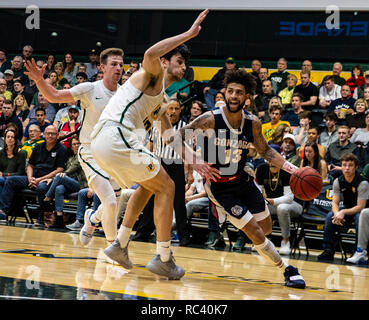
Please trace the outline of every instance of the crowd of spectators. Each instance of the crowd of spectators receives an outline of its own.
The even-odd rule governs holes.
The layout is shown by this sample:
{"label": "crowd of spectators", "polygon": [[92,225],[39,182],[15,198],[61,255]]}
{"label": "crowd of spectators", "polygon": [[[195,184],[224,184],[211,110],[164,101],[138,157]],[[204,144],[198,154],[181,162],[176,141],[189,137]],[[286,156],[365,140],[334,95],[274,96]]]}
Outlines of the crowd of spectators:
{"label": "crowd of spectators", "polygon": [[[251,62],[251,71],[257,84],[254,92],[247,97],[244,107],[245,111],[256,115],[262,123],[262,133],[270,145],[296,166],[311,166],[321,174],[323,181],[335,187],[335,192],[340,189],[336,182],[345,178],[342,160],[344,156],[352,155],[355,166],[355,173],[365,181],[369,178],[369,115],[368,111],[369,91],[369,70],[365,72],[359,64],[354,66],[348,79],[342,78],[342,64],[337,61],[319,84],[313,77],[313,63],[308,60],[303,61],[298,77],[288,71],[288,61],[281,57],[277,62],[275,72],[270,72],[258,58]],[[93,192],[88,187],[86,179],[77,159],[78,142],[78,129],[82,125],[80,101],[63,104],[50,103],[38,90],[36,84],[24,74],[26,61],[33,57],[33,47],[25,45],[21,54],[9,59],[6,50],[0,49],[0,180],[0,217],[4,219],[9,214],[16,189],[29,188],[37,191],[40,208],[37,222],[42,225],[64,228],[63,211],[65,193],[79,192],[82,198],[78,199],[79,207],[75,222],[66,226],[73,230],[79,230],[83,225],[83,213],[86,203],[86,197],[93,198]],[[250,143],[248,165],[247,169],[263,189],[270,211],[279,220],[282,230],[281,254],[289,254],[291,250],[289,240],[289,219],[301,213],[303,204],[293,196],[288,185],[288,176],[264,161]],[[182,111],[172,126],[177,126],[179,122],[188,123],[203,113],[226,105],[223,82],[227,70],[238,68],[237,63],[233,58],[227,58],[224,66],[210,79],[203,81],[202,93],[192,100],[191,82],[194,78],[193,68],[188,67],[184,77],[166,89],[168,96],[176,101]],[[66,53],[62,61],[57,61],[56,56],[50,53],[36,63],[40,67],[46,64],[44,78],[57,89],[65,89],[87,81],[93,82],[103,79],[103,73],[100,69],[98,52],[94,49],[88,53],[89,63],[77,63],[72,53]],[[218,223],[211,213],[213,209],[207,198],[201,177],[194,171],[192,180],[188,178],[181,210],[189,223],[195,210],[209,211],[209,235],[206,246],[224,246]],[[359,224],[360,211],[368,207],[369,187],[364,182],[360,188],[360,195],[355,199],[366,200],[349,215],[357,215],[354,220]],[[129,69],[121,76],[120,85],[128,80],[132,74],[140,69],[140,61],[130,61]],[[240,232],[233,249],[242,250],[246,242],[244,237]],[[191,242],[191,236],[185,230],[191,230],[189,224],[185,229],[177,228],[187,238],[179,242],[185,245]],[[325,250],[322,259],[331,259],[335,249],[330,247],[329,251]],[[44,218],[46,213],[54,212],[50,224]],[[366,246],[361,243],[357,250],[366,254]],[[99,199],[95,197],[95,206]]]}

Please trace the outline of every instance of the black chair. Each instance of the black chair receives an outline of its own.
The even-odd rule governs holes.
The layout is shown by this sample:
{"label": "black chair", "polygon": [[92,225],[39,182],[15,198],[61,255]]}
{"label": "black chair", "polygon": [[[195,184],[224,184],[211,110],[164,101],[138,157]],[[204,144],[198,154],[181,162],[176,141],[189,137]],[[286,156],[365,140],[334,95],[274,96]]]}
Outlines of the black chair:
{"label": "black chair", "polygon": [[[292,249],[291,255],[295,255],[297,249],[301,255],[299,244],[303,238],[305,243],[307,256],[309,255],[309,241],[307,241],[307,230],[312,232],[322,226],[324,227],[325,222],[325,218],[320,216],[315,216],[308,213],[308,207],[310,202],[305,201],[304,204],[303,214],[298,218],[297,225],[297,232],[295,240],[291,245]],[[354,221],[352,224],[340,228],[336,231],[334,236],[335,238],[334,248],[338,248],[341,253],[342,259],[347,259],[346,251],[343,245],[343,235],[348,235],[348,230],[355,227]],[[308,229],[308,225],[313,226]]]}
{"label": "black chair", "polygon": [[325,220],[326,219],[319,216],[313,216],[309,214],[305,213],[303,210],[303,214],[296,218],[297,227],[296,228],[296,235],[291,244],[292,250],[291,255],[295,255],[297,249],[298,251],[300,256],[301,252],[300,247],[299,245],[302,239],[304,240],[306,248],[307,255],[308,257],[309,253],[308,241],[306,241],[307,237],[306,226],[310,224],[315,226],[323,224],[324,225]]}

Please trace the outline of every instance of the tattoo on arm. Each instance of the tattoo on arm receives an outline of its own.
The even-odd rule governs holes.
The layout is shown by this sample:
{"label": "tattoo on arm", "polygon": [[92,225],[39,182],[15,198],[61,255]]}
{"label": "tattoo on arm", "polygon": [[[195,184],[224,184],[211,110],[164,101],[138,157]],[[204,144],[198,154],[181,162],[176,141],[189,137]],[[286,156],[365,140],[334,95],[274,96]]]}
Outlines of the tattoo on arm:
{"label": "tattoo on arm", "polygon": [[281,168],[282,167],[284,162],[285,162],[285,159],[272,148],[269,146],[262,133],[261,128],[261,124],[260,120],[253,119],[252,124],[252,129],[254,140],[254,145],[258,153],[266,160],[274,165],[275,165]]}
{"label": "tattoo on arm", "polygon": [[[208,129],[214,129],[215,122],[214,117],[211,111],[208,111],[197,118],[187,125],[183,127],[177,131],[181,136],[183,142],[187,140],[192,138],[201,131],[202,132],[207,130]],[[171,137],[170,141],[174,141],[174,137]]]}

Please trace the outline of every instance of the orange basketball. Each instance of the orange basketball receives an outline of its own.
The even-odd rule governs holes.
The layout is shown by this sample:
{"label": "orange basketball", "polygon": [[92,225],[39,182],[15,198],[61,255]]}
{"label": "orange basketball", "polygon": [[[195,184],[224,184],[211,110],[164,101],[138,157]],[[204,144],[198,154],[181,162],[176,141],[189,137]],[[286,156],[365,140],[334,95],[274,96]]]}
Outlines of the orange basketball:
{"label": "orange basketball", "polygon": [[290,180],[290,186],[293,193],[297,198],[301,200],[308,201],[313,199],[317,197],[320,193],[323,187],[323,183],[321,175],[314,169],[310,167],[305,167],[300,169],[295,173],[291,175]]}

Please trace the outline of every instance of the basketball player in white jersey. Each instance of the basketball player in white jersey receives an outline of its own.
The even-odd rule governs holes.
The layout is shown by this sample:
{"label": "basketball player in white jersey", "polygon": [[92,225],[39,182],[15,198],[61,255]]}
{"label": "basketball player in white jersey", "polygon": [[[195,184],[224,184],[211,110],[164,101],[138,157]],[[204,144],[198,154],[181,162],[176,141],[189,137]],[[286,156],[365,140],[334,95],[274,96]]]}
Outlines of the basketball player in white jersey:
{"label": "basketball player in white jersey", "polygon": [[99,166],[94,160],[90,151],[90,135],[93,128],[97,122],[103,109],[119,87],[118,82],[121,77],[123,69],[123,53],[122,49],[116,48],[108,48],[101,52],[100,56],[101,68],[104,73],[103,80],[92,82],[85,82],[65,90],[57,90],[46,81],[43,76],[46,67],[46,63],[40,70],[36,65],[34,60],[27,61],[26,68],[29,72],[25,72],[31,79],[35,80],[37,86],[40,91],[50,102],[59,103],[66,103],[81,100],[82,116],[80,135],[81,145],[78,152],[79,161],[86,175],[89,185],[99,197],[101,204],[96,212],[90,209],[85,212],[85,222],[80,234],[80,239],[83,245],[87,245],[90,241],[97,224],[101,221],[107,241],[111,243],[115,239],[117,232],[117,201],[116,196],[119,196],[120,187],[110,179],[109,175],[103,170]]}
{"label": "basketball player in white jersey", "polygon": [[[146,133],[152,127],[154,120],[160,120],[162,132],[171,126],[163,104],[165,89],[172,83],[181,79],[184,75],[186,59],[181,55],[181,44],[197,36],[201,29],[201,23],[208,14],[208,10],[204,10],[198,17],[188,31],[173,37],[162,40],[151,47],[145,52],[142,67],[136,72],[121,86],[105,108],[92,134],[91,151],[96,162],[123,187],[138,183],[139,187],[133,194],[129,200],[122,224],[115,240],[105,251],[105,255],[118,262],[126,269],[131,269],[133,265],[128,256],[128,247],[129,237],[133,226],[139,215],[151,196],[155,194],[154,207],[154,220],[157,236],[157,255],[145,266],[153,273],[172,279],[180,279],[186,271],[174,263],[170,246],[170,235],[172,222],[174,191],[175,186],[172,180],[161,166],[159,161],[144,145],[143,141]],[[212,178],[212,169],[207,163],[194,165],[195,170],[200,170],[203,175]]]}

